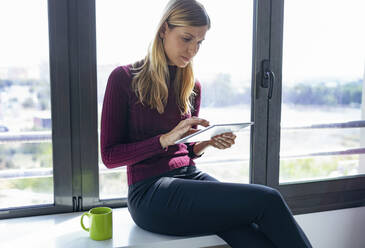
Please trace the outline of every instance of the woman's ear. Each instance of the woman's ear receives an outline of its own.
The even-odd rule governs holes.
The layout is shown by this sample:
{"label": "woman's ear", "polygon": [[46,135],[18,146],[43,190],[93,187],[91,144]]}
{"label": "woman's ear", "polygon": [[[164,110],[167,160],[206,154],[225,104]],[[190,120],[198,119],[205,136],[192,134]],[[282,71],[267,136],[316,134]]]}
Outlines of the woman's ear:
{"label": "woman's ear", "polygon": [[160,29],[159,34],[160,38],[163,39],[165,38],[165,35],[168,28],[168,26],[166,22],[164,22]]}

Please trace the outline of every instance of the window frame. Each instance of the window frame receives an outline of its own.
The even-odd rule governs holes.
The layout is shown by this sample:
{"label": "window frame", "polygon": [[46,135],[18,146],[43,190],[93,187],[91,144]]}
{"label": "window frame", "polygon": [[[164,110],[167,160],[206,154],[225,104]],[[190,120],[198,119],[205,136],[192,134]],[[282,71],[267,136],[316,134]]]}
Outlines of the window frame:
{"label": "window frame", "polygon": [[78,41],[78,47],[75,51],[76,61],[79,61],[78,70],[79,95],[74,100],[78,101],[80,113],[77,126],[80,127],[80,139],[79,141],[80,147],[81,189],[82,205],[81,209],[89,209],[96,206],[123,207],[127,207],[127,198],[100,199],[99,194],[99,154],[98,141],[99,137],[98,130],[97,80],[97,61],[96,38],[96,19],[95,0],[80,0],[72,10],[77,22],[77,27],[78,33],[75,33],[75,37]]}
{"label": "window frame", "polygon": [[267,99],[268,89],[261,87],[261,61],[269,59],[270,51],[269,43],[270,39],[269,33],[270,29],[270,0],[254,0],[253,15],[253,26],[252,65],[251,104],[251,121],[255,122],[251,129],[251,145],[250,168],[250,183],[266,185],[267,183],[267,156],[266,156],[268,148],[267,142],[268,128],[268,108]]}

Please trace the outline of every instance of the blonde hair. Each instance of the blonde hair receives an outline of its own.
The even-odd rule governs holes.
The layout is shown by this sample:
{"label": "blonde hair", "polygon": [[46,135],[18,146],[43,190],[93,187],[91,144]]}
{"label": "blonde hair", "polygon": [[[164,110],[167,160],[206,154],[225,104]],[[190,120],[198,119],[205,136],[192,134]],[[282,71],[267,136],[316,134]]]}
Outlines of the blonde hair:
{"label": "blonde hair", "polygon": [[[165,9],[157,29],[156,34],[144,60],[137,62],[132,66],[132,72],[134,76],[132,83],[132,87],[141,104],[147,104],[152,109],[156,109],[160,114],[163,113],[168,99],[168,88],[166,82],[170,80],[168,65],[160,33],[161,28],[166,21],[169,28],[192,26],[208,26],[210,29],[210,20],[203,6],[195,0],[170,0]],[[190,97],[196,93],[193,92],[195,81],[191,61],[185,68],[177,68],[175,78],[173,83],[178,105],[182,114],[190,113],[192,107]]]}

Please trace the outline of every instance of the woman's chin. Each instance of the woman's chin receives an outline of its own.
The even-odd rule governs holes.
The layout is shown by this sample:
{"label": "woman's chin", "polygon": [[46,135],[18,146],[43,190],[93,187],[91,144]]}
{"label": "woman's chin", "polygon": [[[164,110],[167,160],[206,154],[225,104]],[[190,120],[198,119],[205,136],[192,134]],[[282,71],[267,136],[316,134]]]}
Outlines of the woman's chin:
{"label": "woman's chin", "polygon": [[190,63],[188,62],[189,63],[182,62],[178,63],[175,64],[175,65],[180,68],[184,68]]}

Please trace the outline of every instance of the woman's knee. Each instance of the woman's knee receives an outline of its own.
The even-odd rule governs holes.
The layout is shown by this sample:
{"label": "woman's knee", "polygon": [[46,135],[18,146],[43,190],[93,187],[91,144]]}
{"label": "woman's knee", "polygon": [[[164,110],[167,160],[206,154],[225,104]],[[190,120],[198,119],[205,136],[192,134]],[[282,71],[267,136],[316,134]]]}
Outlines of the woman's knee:
{"label": "woman's knee", "polygon": [[270,188],[267,191],[267,196],[269,200],[269,203],[272,207],[276,205],[277,206],[281,207],[282,206],[287,207],[287,206],[283,197],[279,190],[275,189],[276,188],[272,188],[268,187]]}
{"label": "woman's knee", "polygon": [[256,199],[260,199],[264,205],[267,205],[271,203],[275,204],[276,203],[284,202],[284,199],[281,194],[277,189],[268,186],[262,185],[252,185],[255,187],[255,191]]}
{"label": "woman's knee", "polygon": [[277,198],[281,199],[283,198],[279,190],[278,190],[274,188],[268,187],[269,189],[268,188],[268,192],[273,198]]}
{"label": "woman's knee", "polygon": [[269,197],[277,199],[282,199],[282,196],[280,192],[276,189],[268,186],[262,185],[254,185],[257,191],[257,193],[261,195],[266,198],[269,196]]}
{"label": "woman's knee", "polygon": [[[250,198],[256,209],[259,210],[264,211],[269,206],[272,204],[276,204],[280,203],[281,200],[282,202],[282,197],[279,191],[273,188],[264,185],[254,184],[250,184],[250,188],[249,190],[251,193]],[[241,198],[244,202],[246,198]],[[243,205],[247,203],[243,202]]]}

